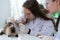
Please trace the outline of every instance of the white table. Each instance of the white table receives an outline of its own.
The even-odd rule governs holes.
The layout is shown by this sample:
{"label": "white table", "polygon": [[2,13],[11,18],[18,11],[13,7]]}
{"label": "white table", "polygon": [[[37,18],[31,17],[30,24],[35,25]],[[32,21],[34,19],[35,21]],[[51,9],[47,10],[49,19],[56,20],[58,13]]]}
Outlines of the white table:
{"label": "white table", "polygon": [[[4,35],[0,36],[0,40],[54,40],[54,38],[49,36],[40,36],[40,39],[39,37],[35,37],[27,34],[20,34],[19,37],[9,37],[6,35]],[[41,37],[42,37],[42,38],[41,39]]]}
{"label": "white table", "polygon": [[[19,34],[19,37],[9,37],[6,35],[0,35],[0,40],[40,40],[42,39],[32,36],[31,36],[27,34]],[[1,27],[0,31],[0,33],[2,29]]]}
{"label": "white table", "polygon": [[41,39],[36,37],[25,34],[20,34],[18,38],[16,37],[9,37],[6,35],[4,35],[0,36],[0,40],[41,40]]}
{"label": "white table", "polygon": [[[9,37],[6,35],[4,35],[0,36],[0,40],[54,40],[54,38],[50,36],[45,36],[47,35],[40,36],[40,39],[39,37],[35,37],[27,34],[19,34],[19,37]],[[1,28],[0,31],[2,30]],[[41,39],[41,37],[42,37],[42,38]]]}

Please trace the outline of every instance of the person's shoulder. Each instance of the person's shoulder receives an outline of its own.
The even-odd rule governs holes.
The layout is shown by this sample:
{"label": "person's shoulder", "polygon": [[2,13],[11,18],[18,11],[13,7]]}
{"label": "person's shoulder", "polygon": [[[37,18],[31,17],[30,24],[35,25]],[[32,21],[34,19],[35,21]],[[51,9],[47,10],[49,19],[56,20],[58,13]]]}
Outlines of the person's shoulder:
{"label": "person's shoulder", "polygon": [[35,20],[35,23],[43,23],[41,18],[37,17]]}
{"label": "person's shoulder", "polygon": [[36,18],[37,23],[38,21],[44,23],[52,23],[52,20],[45,20],[41,18]]}
{"label": "person's shoulder", "polygon": [[47,25],[53,24],[52,20],[43,20],[44,22],[44,24],[49,24]]}
{"label": "person's shoulder", "polygon": [[44,20],[45,22],[49,22],[49,23],[53,21],[51,20]]}
{"label": "person's shoulder", "polygon": [[37,17],[35,20],[37,21],[41,21],[41,18]]}

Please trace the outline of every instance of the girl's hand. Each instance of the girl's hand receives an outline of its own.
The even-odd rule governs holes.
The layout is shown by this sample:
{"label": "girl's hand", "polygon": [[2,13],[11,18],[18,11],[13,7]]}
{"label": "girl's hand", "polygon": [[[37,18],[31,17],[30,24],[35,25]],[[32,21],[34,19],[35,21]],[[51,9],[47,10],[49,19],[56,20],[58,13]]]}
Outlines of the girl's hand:
{"label": "girl's hand", "polygon": [[26,19],[24,18],[20,18],[16,21],[19,23],[25,23]]}

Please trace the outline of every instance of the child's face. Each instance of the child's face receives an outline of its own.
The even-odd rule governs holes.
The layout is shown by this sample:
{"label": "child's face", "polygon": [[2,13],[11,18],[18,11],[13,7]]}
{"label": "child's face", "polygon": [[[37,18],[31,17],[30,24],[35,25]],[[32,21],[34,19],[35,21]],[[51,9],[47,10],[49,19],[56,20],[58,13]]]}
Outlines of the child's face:
{"label": "child's face", "polygon": [[34,18],[35,17],[32,13],[31,11],[26,8],[24,8],[24,12],[26,19],[29,19],[30,20]]}

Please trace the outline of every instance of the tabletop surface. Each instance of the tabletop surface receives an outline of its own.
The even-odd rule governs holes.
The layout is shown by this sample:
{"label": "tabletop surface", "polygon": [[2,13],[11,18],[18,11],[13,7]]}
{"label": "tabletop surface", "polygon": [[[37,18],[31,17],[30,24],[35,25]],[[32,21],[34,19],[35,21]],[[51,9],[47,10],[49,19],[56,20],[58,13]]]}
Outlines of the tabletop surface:
{"label": "tabletop surface", "polygon": [[[27,34],[22,34],[22,33],[18,35],[20,37],[8,37],[8,36],[4,34],[5,35],[0,35],[0,40],[42,40],[40,38],[32,36]],[[0,33],[2,29],[1,27],[0,31]]]}
{"label": "tabletop surface", "polygon": [[4,35],[0,36],[0,40],[41,40],[41,39],[36,37],[25,34],[20,34],[19,37],[9,37],[6,35]]}
{"label": "tabletop surface", "polygon": [[[32,36],[27,34],[23,34],[21,32],[18,36],[20,37],[9,37],[6,35],[0,35],[0,40],[54,40],[54,37],[44,35],[39,37]],[[0,33],[1,31],[3,29],[0,29]]]}

